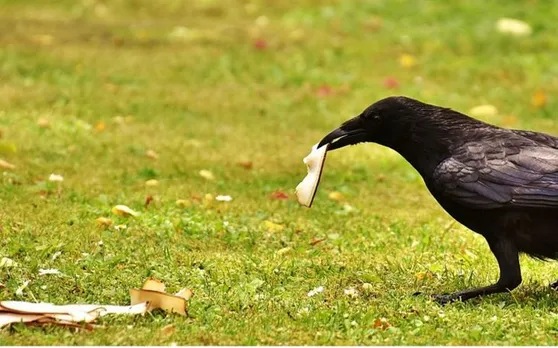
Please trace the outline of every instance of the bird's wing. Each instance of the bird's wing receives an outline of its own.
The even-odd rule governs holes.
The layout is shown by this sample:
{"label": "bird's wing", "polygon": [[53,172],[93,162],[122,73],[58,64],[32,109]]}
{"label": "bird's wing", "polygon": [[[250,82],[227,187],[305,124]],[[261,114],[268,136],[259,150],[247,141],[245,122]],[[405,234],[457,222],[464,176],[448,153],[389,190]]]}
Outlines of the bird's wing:
{"label": "bird's wing", "polygon": [[456,150],[453,156],[440,163],[434,172],[433,178],[436,189],[443,195],[460,204],[479,209],[490,209],[508,206],[523,207],[558,207],[558,149],[537,145],[531,142],[520,141],[519,145],[513,145],[509,142],[501,142],[497,147],[492,144],[468,143]]}
{"label": "bird's wing", "polygon": [[558,138],[547,134],[537,132],[521,130],[512,130],[512,132],[523,137],[531,140],[543,145],[558,149]]}

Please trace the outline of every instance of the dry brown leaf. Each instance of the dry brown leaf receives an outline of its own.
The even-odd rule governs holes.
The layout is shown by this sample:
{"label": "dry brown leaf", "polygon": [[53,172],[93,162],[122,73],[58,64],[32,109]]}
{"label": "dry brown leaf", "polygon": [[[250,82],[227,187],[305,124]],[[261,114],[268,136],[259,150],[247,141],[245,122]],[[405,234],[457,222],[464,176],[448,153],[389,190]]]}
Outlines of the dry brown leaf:
{"label": "dry brown leaf", "polygon": [[286,200],[290,197],[289,196],[286,192],[280,190],[274,191],[276,192],[271,193],[269,197],[272,199],[281,200]]}
{"label": "dry brown leaf", "polygon": [[315,238],[310,242],[310,246],[311,245],[313,246],[318,244],[326,240],[326,238]]}
{"label": "dry brown leaf", "polygon": [[16,168],[15,165],[12,164],[4,160],[0,159],[0,168],[5,169],[14,169]]}
{"label": "dry brown leaf", "polygon": [[385,330],[390,327],[391,327],[391,325],[387,320],[386,318],[379,318],[374,321],[373,327],[378,329]]}
{"label": "dry brown leaf", "polygon": [[241,161],[236,164],[248,170],[249,170],[253,168],[253,162],[251,161]]}

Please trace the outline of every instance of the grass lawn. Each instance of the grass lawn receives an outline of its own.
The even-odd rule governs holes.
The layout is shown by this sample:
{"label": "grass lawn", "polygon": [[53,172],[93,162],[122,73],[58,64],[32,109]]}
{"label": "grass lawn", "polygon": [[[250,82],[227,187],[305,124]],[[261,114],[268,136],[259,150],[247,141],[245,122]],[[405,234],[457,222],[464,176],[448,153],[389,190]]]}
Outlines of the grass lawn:
{"label": "grass lawn", "polygon": [[[0,298],[59,303],[129,303],[128,290],[150,276],[166,283],[170,292],[186,286],[195,290],[188,319],[158,312],[142,317],[104,317],[99,323],[104,326],[91,331],[17,325],[0,331],[0,344],[101,344],[105,345],[234,344],[300,345],[309,344],[524,344],[556,344],[558,337],[558,295],[546,287],[558,278],[558,265],[522,258],[524,282],[516,291],[443,307],[413,292],[442,293],[492,283],[498,276],[497,265],[483,238],[456,223],[434,202],[417,173],[395,152],[370,143],[330,153],[320,188],[312,209],[298,206],[292,191],[307,172],[301,160],[326,133],[376,100],[391,95],[405,95],[465,112],[478,105],[492,104],[499,112],[480,117],[495,124],[558,134],[558,75],[556,25],[558,5],[555,1],[363,1],[304,0],[300,1],[179,0],[44,1],[0,0],[0,158],[17,167],[3,170],[0,189],[0,256],[14,260],[16,266],[0,268]],[[531,37],[514,37],[496,32],[495,23],[501,16],[525,20],[534,28]],[[110,208],[122,203],[142,213],[137,219],[114,216]],[[39,269],[57,268],[62,274],[38,276]],[[96,218],[112,218],[113,225],[99,228]],[[62,184],[48,181],[51,172],[64,176]],[[209,196],[231,195],[232,202],[218,202]],[[200,170],[211,171],[213,181],[200,176]],[[330,192],[339,192],[344,201],[330,199]],[[310,297],[307,293],[320,286],[325,290]],[[20,297],[15,291],[28,281]],[[145,186],[153,178],[159,186]],[[356,297],[344,292],[354,287]]]}

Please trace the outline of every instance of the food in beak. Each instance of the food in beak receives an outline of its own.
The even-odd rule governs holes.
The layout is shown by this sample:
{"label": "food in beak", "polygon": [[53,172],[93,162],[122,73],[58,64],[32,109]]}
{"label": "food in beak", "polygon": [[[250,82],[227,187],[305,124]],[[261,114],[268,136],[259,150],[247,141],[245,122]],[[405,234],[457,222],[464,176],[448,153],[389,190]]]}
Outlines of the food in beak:
{"label": "food in beak", "polygon": [[299,184],[296,188],[296,194],[299,204],[307,207],[311,207],[319,184],[324,165],[326,158],[327,149],[330,144],[327,144],[318,148],[318,144],[314,145],[310,154],[303,159],[303,163],[307,165],[307,170],[308,172],[305,178]]}

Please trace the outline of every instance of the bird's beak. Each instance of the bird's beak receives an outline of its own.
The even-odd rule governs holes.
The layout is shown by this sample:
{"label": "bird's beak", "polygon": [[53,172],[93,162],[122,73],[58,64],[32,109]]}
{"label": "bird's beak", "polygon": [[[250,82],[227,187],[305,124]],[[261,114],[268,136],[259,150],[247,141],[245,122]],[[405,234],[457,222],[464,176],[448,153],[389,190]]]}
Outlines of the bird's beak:
{"label": "bird's beak", "polygon": [[367,141],[368,135],[366,131],[362,126],[362,120],[358,117],[356,117],[344,123],[338,128],[334,130],[323,138],[319,143],[318,148],[322,147],[323,145],[330,144],[327,150],[329,151],[341,148],[348,145],[353,145],[358,143]]}

